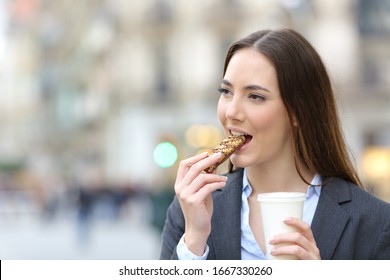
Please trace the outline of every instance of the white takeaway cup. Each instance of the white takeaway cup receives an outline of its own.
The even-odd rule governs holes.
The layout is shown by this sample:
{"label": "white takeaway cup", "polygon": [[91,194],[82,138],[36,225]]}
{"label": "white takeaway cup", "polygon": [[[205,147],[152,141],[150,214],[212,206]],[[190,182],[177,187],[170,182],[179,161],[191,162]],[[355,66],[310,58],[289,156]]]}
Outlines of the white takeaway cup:
{"label": "white takeaway cup", "polygon": [[[305,193],[297,192],[274,192],[272,193],[263,193],[258,195],[257,199],[260,203],[266,250],[266,255],[269,260],[281,260],[296,259],[295,257],[290,255],[272,256],[270,252],[274,246],[269,244],[269,240],[277,234],[297,231],[294,227],[287,225],[283,222],[284,218],[289,217],[294,217],[302,220],[304,202],[306,195]],[[279,246],[283,246],[288,244],[280,244]]]}

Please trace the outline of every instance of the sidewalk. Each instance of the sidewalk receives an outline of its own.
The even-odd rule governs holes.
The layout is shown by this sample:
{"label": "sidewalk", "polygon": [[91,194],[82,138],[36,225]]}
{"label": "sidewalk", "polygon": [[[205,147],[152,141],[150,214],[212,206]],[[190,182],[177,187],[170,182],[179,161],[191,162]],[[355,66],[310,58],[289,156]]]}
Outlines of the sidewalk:
{"label": "sidewalk", "polygon": [[12,259],[16,260],[25,259],[88,259],[92,260],[101,259],[125,259],[129,260],[142,259],[158,259],[160,247],[160,232],[153,228],[146,222],[139,219],[116,221],[108,221],[92,222],[88,235],[81,235],[78,227],[74,219],[60,219],[52,221],[46,221],[30,216],[25,217],[19,217],[14,220],[9,218],[5,220],[0,216],[0,259]]}

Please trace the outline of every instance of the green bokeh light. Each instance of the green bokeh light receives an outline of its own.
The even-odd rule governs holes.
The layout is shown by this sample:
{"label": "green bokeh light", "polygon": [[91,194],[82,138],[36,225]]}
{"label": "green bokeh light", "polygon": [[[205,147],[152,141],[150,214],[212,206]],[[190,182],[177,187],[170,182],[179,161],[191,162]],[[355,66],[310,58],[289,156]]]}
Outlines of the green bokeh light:
{"label": "green bokeh light", "polygon": [[175,164],[176,161],[178,157],[178,153],[176,147],[172,143],[168,142],[163,142],[158,144],[155,148],[153,152],[153,156],[155,163],[159,166],[163,168],[167,168],[170,167]]}

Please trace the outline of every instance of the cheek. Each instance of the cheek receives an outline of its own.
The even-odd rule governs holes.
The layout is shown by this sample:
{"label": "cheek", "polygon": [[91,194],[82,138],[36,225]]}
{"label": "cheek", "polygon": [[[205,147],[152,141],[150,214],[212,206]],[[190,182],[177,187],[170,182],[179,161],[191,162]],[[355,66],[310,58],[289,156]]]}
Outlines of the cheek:
{"label": "cheek", "polygon": [[220,100],[222,99],[220,99],[217,106],[217,114],[219,119],[221,123],[224,123],[225,121],[226,109],[223,102]]}
{"label": "cheek", "polygon": [[278,132],[283,134],[289,131],[289,122],[287,114],[284,110],[265,110],[263,111],[254,111],[251,115],[252,123],[256,130],[260,132],[263,131],[273,131],[276,133]]}

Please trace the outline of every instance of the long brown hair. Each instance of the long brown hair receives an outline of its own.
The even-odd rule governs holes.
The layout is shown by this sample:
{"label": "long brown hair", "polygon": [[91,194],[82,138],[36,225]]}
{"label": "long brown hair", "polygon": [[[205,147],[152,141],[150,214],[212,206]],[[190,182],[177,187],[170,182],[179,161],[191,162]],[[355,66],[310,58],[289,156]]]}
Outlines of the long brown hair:
{"label": "long brown hair", "polygon": [[[326,69],[319,55],[308,41],[299,33],[290,29],[285,28],[281,29],[257,31],[232,44],[227,53],[223,72],[224,74],[233,55],[242,48],[251,48],[265,55],[275,67],[280,93],[288,114],[292,129],[291,138],[294,149],[295,166],[301,178],[305,181],[299,169],[298,161],[300,160],[312,171],[317,172],[326,178],[339,177],[362,186],[360,179],[350,159],[348,150],[342,134],[332,86]],[[233,170],[231,164],[229,170]]]}

